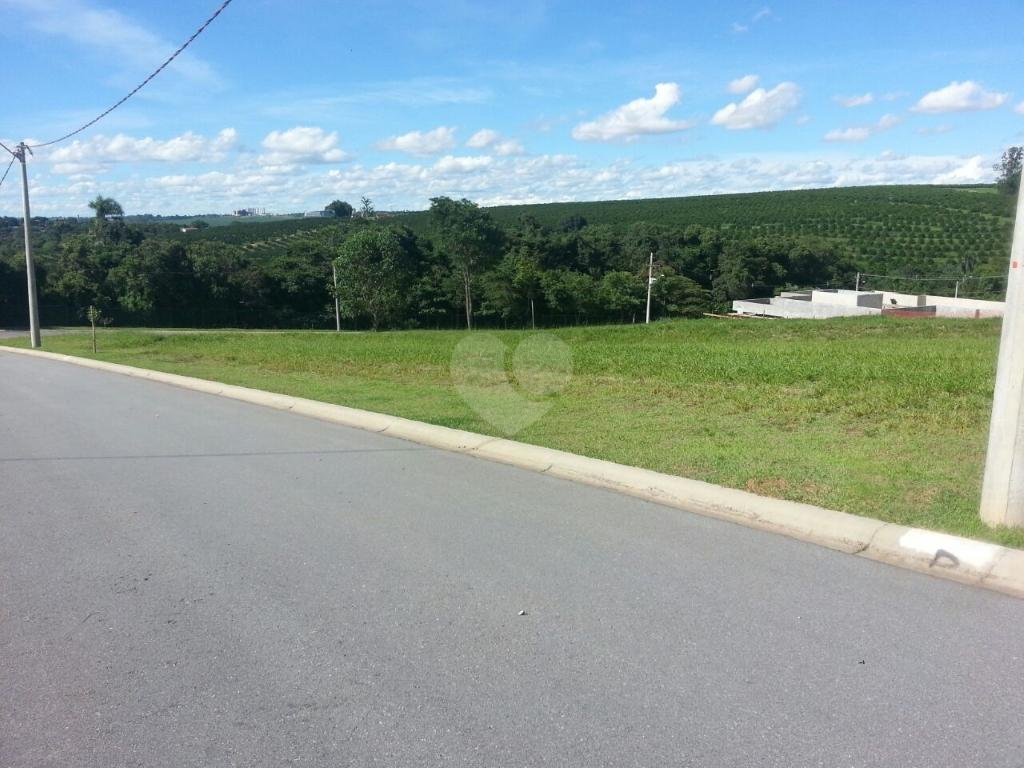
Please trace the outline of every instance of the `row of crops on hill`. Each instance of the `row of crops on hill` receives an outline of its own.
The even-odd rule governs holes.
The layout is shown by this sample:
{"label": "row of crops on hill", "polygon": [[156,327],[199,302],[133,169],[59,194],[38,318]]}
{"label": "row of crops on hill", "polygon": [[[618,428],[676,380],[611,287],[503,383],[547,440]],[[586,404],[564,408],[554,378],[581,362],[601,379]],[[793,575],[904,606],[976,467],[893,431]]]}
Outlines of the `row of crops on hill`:
{"label": "row of crops on hill", "polygon": [[268,251],[274,250],[273,243],[285,244],[289,240],[301,235],[309,233],[326,226],[330,226],[338,223],[336,219],[322,218],[294,218],[290,219],[251,221],[240,220],[226,226],[213,227],[185,233],[178,232],[174,238],[186,241],[213,241],[242,246],[265,246]]}
{"label": "row of crops on hill", "polygon": [[[904,275],[954,275],[988,270],[1003,273],[1012,230],[1013,199],[987,187],[887,186],[843,188],[676,198],[503,206],[488,209],[497,221],[508,225],[527,215],[543,226],[561,228],[600,224],[622,231],[638,222],[676,226],[694,225],[716,229],[726,241],[744,241],[763,236],[807,236],[825,239],[835,244],[864,271]],[[410,214],[402,218],[415,230],[426,226],[426,214]]]}

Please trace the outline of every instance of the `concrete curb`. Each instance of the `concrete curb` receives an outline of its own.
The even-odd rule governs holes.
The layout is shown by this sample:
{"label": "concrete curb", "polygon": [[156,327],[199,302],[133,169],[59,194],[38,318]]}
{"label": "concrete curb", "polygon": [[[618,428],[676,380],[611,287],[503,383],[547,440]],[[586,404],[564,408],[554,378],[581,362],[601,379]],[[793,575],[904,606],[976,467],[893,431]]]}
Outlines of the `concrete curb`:
{"label": "concrete curb", "polygon": [[1024,598],[1024,551],[955,536],[903,526],[800,503],[758,496],[751,493],[509,440],[472,433],[363,410],[180,375],[37,350],[0,346],[0,351],[45,358],[162,383],[308,416],[350,427],[380,433],[448,451],[453,451],[619,492],[678,509],[765,530],[892,565]]}

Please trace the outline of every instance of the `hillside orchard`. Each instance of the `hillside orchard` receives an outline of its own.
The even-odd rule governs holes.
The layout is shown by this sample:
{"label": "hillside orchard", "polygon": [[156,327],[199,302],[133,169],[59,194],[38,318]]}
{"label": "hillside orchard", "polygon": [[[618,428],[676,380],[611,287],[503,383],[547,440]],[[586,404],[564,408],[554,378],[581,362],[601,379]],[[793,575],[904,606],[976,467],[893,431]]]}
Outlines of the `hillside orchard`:
{"label": "hillside orchard", "polygon": [[[435,198],[428,211],[389,215],[362,204],[351,218],[352,206],[335,200],[338,218],[283,219],[187,229],[162,221],[33,219],[43,324],[81,324],[88,306],[95,306],[115,325],[324,328],[333,326],[333,263],[343,315],[348,328],[528,327],[637,321],[645,314],[648,255],[654,252],[656,280],[652,289],[653,317],[691,317],[728,308],[730,300],[813,286],[852,287],[857,272],[892,276],[863,278],[866,287],[950,293],[959,278],[961,294],[995,298],[1001,294],[1012,226],[1013,194],[1002,187],[900,187],[851,188],[682,198],[481,208],[469,201]],[[25,274],[18,219],[0,219],[0,326],[25,323]],[[915,280],[910,277],[944,277],[947,282]]]}

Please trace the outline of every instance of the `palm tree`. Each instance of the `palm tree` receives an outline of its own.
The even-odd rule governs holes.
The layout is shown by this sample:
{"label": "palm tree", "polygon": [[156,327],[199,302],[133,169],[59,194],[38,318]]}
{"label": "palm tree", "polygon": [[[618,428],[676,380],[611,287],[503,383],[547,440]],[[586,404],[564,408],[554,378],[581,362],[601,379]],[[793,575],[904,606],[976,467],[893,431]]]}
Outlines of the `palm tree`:
{"label": "palm tree", "polygon": [[97,238],[102,236],[103,226],[109,216],[114,216],[119,217],[123,216],[123,208],[115,199],[98,195],[95,199],[89,202],[87,205],[95,211],[95,226]]}

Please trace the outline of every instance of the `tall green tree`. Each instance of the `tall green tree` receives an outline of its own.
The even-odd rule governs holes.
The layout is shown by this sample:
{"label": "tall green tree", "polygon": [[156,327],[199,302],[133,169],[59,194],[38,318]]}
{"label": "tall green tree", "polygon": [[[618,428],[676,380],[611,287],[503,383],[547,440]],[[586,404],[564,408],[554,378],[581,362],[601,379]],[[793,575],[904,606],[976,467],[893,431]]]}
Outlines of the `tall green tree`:
{"label": "tall green tree", "polygon": [[183,242],[149,241],[145,248],[134,248],[126,252],[120,262],[109,271],[108,276],[112,290],[120,307],[133,312],[146,312],[161,307],[171,311],[183,312],[194,308],[199,285]]}
{"label": "tall green tree", "polygon": [[391,230],[380,228],[370,228],[357,231],[345,240],[335,261],[338,274],[338,291],[341,313],[348,318],[368,317],[374,330],[397,317],[405,302],[405,291],[409,276],[403,268],[403,249],[399,237]]}
{"label": "tall green tree", "polygon": [[536,327],[536,302],[541,294],[540,277],[542,273],[535,257],[528,249],[521,247],[507,253],[496,266],[485,274],[482,281],[483,304],[485,309],[505,319],[528,318],[531,326]]}
{"label": "tall green tree", "polygon": [[667,274],[659,277],[652,286],[652,302],[658,315],[673,317],[699,317],[710,309],[710,301],[709,292],[693,280],[680,275]]}
{"label": "tall green tree", "polygon": [[489,214],[479,208],[477,204],[465,199],[456,201],[448,197],[438,197],[431,200],[430,215],[437,245],[460,280],[463,292],[466,328],[473,329],[473,292],[475,277],[494,262],[501,248],[502,233]]}
{"label": "tall green tree", "polygon": [[713,279],[713,296],[716,302],[723,305],[733,300],[772,295],[775,287],[781,285],[786,275],[785,265],[781,262],[788,257],[784,250],[779,255],[774,245],[763,241],[752,243],[732,243],[724,250],[718,261],[718,270]]}
{"label": "tall green tree", "polygon": [[622,320],[628,319],[643,307],[645,299],[645,288],[643,280],[634,273],[623,271],[612,271],[605,274],[600,284],[598,295],[603,308],[608,314]]}
{"label": "tall green tree", "polygon": [[597,314],[599,305],[597,281],[589,274],[562,269],[541,271],[540,278],[540,286],[546,305],[565,319],[570,317],[577,321]]}
{"label": "tall green tree", "polygon": [[94,211],[95,217],[95,232],[97,237],[102,237],[106,222],[109,217],[120,217],[124,215],[123,208],[117,201],[112,198],[96,195],[98,196],[87,204]]}
{"label": "tall green tree", "polygon": [[339,200],[334,200],[325,207],[325,210],[332,212],[335,217],[340,218],[351,218],[354,211],[353,206],[347,202]]}
{"label": "tall green tree", "polygon": [[1013,146],[1005,150],[999,163],[993,166],[997,174],[997,187],[1006,194],[1016,194],[1020,188],[1022,168],[1024,164],[1024,147],[1018,146]]}

